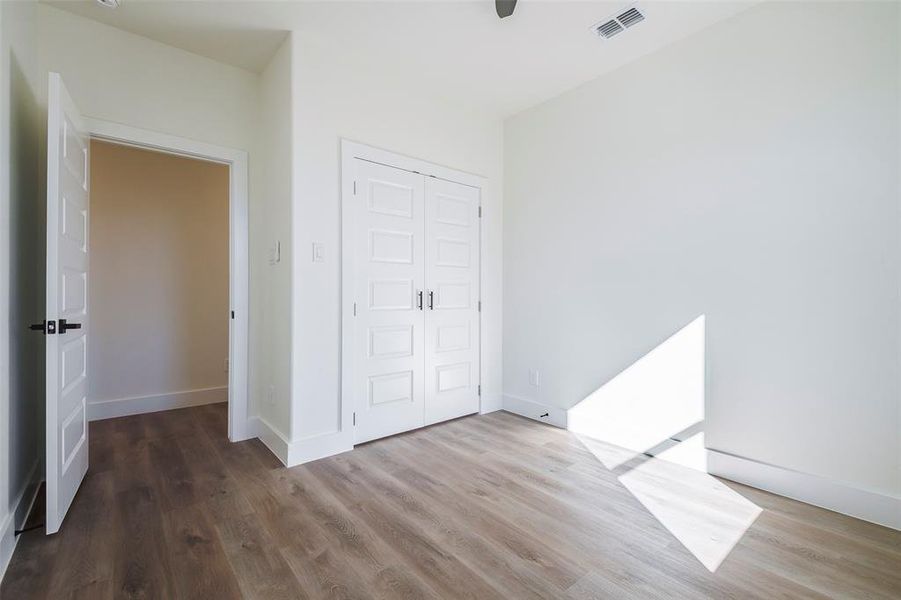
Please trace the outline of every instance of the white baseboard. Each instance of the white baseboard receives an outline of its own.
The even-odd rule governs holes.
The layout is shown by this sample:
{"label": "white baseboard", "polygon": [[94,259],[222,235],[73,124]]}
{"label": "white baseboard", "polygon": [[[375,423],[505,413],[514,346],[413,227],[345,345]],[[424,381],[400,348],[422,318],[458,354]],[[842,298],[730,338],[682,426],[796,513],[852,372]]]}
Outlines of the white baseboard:
{"label": "white baseboard", "polygon": [[352,450],[354,446],[352,432],[343,432],[337,431],[292,441],[290,445],[288,466],[295,466]]}
{"label": "white baseboard", "polygon": [[88,417],[92,421],[188,407],[223,402],[228,402],[228,386],[217,387],[197,389],[163,394],[88,402]]}
{"label": "white baseboard", "polygon": [[837,512],[901,531],[901,497],[895,496],[854,487],[849,484],[772,465],[714,450],[708,450],[708,472],[714,475]]}
{"label": "white baseboard", "polygon": [[348,451],[353,449],[352,438],[340,432],[334,432],[292,441],[277,428],[261,417],[251,417],[250,422],[250,429],[273,453],[285,466],[291,467]]}
{"label": "white baseboard", "polygon": [[0,583],[5,574],[18,540],[18,536],[15,536],[15,530],[22,527],[31,511],[39,490],[43,473],[40,468],[41,462],[39,458],[34,464],[29,474],[27,485],[19,493],[12,505],[10,512],[0,524]]}
{"label": "white baseboard", "polygon": [[564,429],[567,427],[567,411],[564,409],[509,395],[503,395],[503,409],[509,412]]}
{"label": "white baseboard", "polygon": [[249,418],[248,428],[252,435],[258,437],[283,464],[289,466],[290,443],[285,435],[277,428],[272,425],[262,417],[257,416]]}

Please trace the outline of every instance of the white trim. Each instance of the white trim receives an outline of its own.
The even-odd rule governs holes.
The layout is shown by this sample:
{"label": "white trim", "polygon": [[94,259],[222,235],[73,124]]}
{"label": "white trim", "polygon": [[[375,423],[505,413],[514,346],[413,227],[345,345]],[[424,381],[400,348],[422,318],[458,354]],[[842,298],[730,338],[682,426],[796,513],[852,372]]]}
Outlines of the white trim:
{"label": "white trim", "polygon": [[254,416],[249,419],[249,429],[252,435],[260,439],[263,443],[281,462],[287,466],[292,466],[289,461],[289,452],[291,445],[287,438],[279,429],[272,425],[262,417],[258,416]]}
{"label": "white trim", "polygon": [[481,405],[479,414],[487,414],[501,410],[504,408],[503,403],[504,398],[502,394],[496,393],[486,393],[483,385]]}
{"label": "white trim", "polygon": [[352,450],[354,445],[347,443],[347,436],[343,436],[338,432],[332,432],[292,441],[277,428],[262,417],[256,416],[250,419],[251,430],[276,457],[287,467],[291,467]]}
{"label": "white trim", "polygon": [[228,386],[204,388],[151,395],[130,397],[88,402],[88,420],[93,421],[147,413],[224,402],[228,402]]}
{"label": "white trim", "polygon": [[348,444],[347,436],[343,436],[338,433],[330,433],[294,440],[289,446],[287,466],[294,466],[353,450],[353,437],[349,438],[352,443]]}
{"label": "white trim", "polygon": [[[342,309],[341,332],[341,425],[339,431],[294,442],[296,447],[292,454],[298,464],[351,449],[354,443],[353,422],[354,399],[352,394],[353,386],[353,361],[344,358],[353,356],[354,336],[344,334],[353,331],[354,325],[353,317],[355,270],[355,253],[346,246],[353,240],[354,159],[360,159],[441,179],[480,189],[480,205],[484,207],[491,201],[486,198],[487,179],[482,176],[453,169],[444,166],[348,140],[341,139],[341,183],[342,239],[341,284]],[[479,314],[480,324],[480,384],[487,380],[487,373],[491,366],[486,359],[485,342],[486,329],[484,306]],[[485,275],[484,260],[485,230],[480,221],[479,295],[481,299]],[[497,399],[489,405],[485,405],[485,395],[480,400],[480,412],[490,412],[497,409]]]}
{"label": "white trim", "polygon": [[708,470],[710,474],[767,491],[813,505],[895,529],[901,530],[901,497],[855,487],[849,484],[764,463],[719,451],[708,449]]}
{"label": "white trim", "polygon": [[[503,394],[503,410],[560,428],[567,429],[567,410],[506,394]],[[548,417],[542,417],[546,412]]]}
{"label": "white trim", "polygon": [[39,458],[33,465],[29,473],[26,484],[11,504],[10,511],[0,525],[0,583],[1,583],[13,554],[19,537],[14,534],[15,530],[23,526],[35,503],[39,489],[43,472]]}
{"label": "white trim", "polygon": [[229,320],[229,412],[228,425],[229,439],[234,442],[253,437],[248,422],[248,346],[249,288],[248,157],[245,151],[223,147],[98,119],[84,118],[86,129],[93,138],[225,164],[229,165],[229,187],[230,225],[229,262],[230,280],[229,285],[231,310],[235,312],[235,318]]}

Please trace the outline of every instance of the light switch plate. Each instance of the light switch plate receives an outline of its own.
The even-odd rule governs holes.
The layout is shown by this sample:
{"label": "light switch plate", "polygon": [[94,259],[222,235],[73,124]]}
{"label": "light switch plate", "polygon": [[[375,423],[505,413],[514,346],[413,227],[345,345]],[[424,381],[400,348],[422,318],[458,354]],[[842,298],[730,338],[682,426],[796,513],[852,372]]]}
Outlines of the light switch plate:
{"label": "light switch plate", "polygon": [[280,262],[280,241],[277,240],[274,245],[269,248],[269,264],[274,265]]}
{"label": "light switch plate", "polygon": [[313,254],[312,258],[313,262],[325,262],[325,248],[323,243],[315,242],[312,244]]}

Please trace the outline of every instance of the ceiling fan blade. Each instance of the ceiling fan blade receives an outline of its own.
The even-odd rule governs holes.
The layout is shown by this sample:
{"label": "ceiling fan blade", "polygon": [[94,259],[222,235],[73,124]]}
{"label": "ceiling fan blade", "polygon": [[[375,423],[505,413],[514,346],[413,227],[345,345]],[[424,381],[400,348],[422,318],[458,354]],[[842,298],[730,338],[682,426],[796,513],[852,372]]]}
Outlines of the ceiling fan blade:
{"label": "ceiling fan blade", "polygon": [[502,19],[509,16],[513,14],[516,4],[516,0],[495,0],[497,15]]}

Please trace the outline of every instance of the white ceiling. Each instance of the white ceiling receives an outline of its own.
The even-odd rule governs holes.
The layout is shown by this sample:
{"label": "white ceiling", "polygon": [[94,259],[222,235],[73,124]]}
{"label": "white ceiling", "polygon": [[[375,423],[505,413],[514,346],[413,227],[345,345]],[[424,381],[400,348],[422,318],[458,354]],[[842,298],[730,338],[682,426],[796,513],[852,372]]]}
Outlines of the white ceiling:
{"label": "white ceiling", "polygon": [[496,17],[493,0],[466,1],[360,2],[327,1],[313,2],[127,0],[116,10],[104,9],[91,0],[47,1],[55,7],[245,69],[261,72],[290,29],[299,32],[306,42],[343,55],[353,56],[373,71],[383,70],[394,78],[403,73],[416,72],[417,81],[438,91],[451,102],[460,102],[504,116],[514,114],[737,13],[755,2],[748,1],[637,2],[648,19],[610,40],[600,40],[590,32],[591,25],[635,3],[624,1],[519,0],[514,16],[501,20]]}

